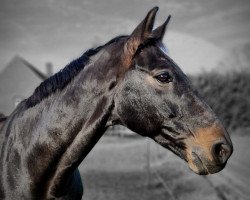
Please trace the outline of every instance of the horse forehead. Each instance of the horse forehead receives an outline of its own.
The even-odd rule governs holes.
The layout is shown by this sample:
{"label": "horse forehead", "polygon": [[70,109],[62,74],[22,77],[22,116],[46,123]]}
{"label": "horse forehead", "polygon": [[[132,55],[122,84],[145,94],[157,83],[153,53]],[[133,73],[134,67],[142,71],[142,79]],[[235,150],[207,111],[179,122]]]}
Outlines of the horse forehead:
{"label": "horse forehead", "polygon": [[146,54],[144,54],[144,58],[145,56],[148,63],[149,62],[148,64],[152,62],[159,62],[164,63],[162,62],[167,61],[166,64],[169,63],[170,63],[169,57],[168,55],[168,51],[165,45],[161,42],[157,42],[156,44],[151,46],[152,47],[147,48]]}

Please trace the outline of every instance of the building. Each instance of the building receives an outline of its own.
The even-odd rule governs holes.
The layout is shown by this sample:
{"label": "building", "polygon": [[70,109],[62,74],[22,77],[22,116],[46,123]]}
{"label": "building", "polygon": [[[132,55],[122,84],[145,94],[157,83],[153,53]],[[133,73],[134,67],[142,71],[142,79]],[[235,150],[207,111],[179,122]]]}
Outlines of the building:
{"label": "building", "polygon": [[[49,76],[42,73],[24,59],[16,55],[4,69],[0,71],[0,113],[8,115],[12,112],[17,104],[24,99],[30,96],[33,92],[36,87],[44,80]],[[50,63],[47,67],[50,68],[52,67]],[[52,69],[49,69],[50,74]]]}

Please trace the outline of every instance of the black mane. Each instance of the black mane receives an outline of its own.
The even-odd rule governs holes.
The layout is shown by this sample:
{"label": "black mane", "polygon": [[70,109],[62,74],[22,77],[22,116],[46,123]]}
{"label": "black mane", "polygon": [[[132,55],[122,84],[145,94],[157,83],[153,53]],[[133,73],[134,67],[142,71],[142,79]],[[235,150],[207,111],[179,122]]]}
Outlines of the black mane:
{"label": "black mane", "polygon": [[60,71],[44,81],[36,88],[34,92],[25,102],[27,107],[29,108],[34,106],[40,102],[51,94],[58,90],[61,90],[84,68],[89,61],[91,56],[96,54],[97,53],[103,48],[111,44],[112,43],[116,42],[122,38],[127,37],[125,36],[119,36],[114,38],[107,43],[96,48],[92,48],[86,51],[82,56],[75,60],[74,60],[67,65],[61,70]]}

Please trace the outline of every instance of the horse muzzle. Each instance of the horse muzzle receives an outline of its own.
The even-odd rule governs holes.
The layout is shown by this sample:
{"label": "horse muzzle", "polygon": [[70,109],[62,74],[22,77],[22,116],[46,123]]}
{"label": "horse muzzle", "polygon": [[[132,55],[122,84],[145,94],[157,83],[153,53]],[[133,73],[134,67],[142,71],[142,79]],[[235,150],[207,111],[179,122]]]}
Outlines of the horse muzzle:
{"label": "horse muzzle", "polygon": [[[232,153],[231,147],[227,146],[222,148],[226,148],[226,150],[222,149],[221,149],[219,153],[221,155],[214,155],[214,159],[212,161],[205,156],[194,151],[192,153],[188,160],[189,167],[196,173],[202,175],[212,174],[216,173],[220,171],[224,168],[226,164],[228,159]],[[191,160],[190,158],[191,156]]]}
{"label": "horse muzzle", "polygon": [[225,166],[227,162],[233,151],[232,143],[225,130],[223,129],[214,128],[210,129],[203,129],[199,130],[199,132],[195,134],[194,138],[187,141],[187,161],[191,169],[196,173],[202,175],[211,174],[216,173],[222,170]]}

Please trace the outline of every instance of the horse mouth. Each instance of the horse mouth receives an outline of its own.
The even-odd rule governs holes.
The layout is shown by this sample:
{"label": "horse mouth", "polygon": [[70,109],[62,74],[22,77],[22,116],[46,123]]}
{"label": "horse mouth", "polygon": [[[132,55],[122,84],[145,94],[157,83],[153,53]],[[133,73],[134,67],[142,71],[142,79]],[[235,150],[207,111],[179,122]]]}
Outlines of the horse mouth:
{"label": "horse mouth", "polygon": [[159,134],[155,135],[152,139],[159,144],[165,148],[169,150],[176,155],[187,162],[188,160],[186,152],[186,148],[184,143],[183,142],[183,138],[175,138],[170,136],[172,136],[171,132],[173,132],[173,130],[165,127],[165,125],[161,130]]}
{"label": "horse mouth", "polygon": [[200,175],[205,175],[209,174],[209,172],[205,165],[203,163],[200,157],[194,152],[192,152],[192,159],[188,160],[189,166],[191,169],[191,170]]}
{"label": "horse mouth", "polygon": [[220,164],[212,164],[207,162],[206,159],[201,159],[199,155],[198,155],[194,152],[192,152],[192,159],[189,159],[188,162],[189,166],[193,172],[194,171],[197,174],[201,175],[205,175],[212,174],[216,173],[220,171],[225,167],[226,163]]}
{"label": "horse mouth", "polygon": [[168,149],[176,155],[187,162],[189,166],[190,169],[197,174],[202,175],[204,175],[216,173],[220,171],[224,168],[225,164],[223,165],[219,165],[216,163],[206,158],[206,156],[203,156],[198,153],[194,151],[190,152],[188,147],[186,146],[185,142],[185,138],[180,137],[178,138],[171,137],[171,132],[173,132],[171,129],[167,128],[167,129],[164,127],[161,132],[161,133],[156,135],[153,139],[162,146]]}

